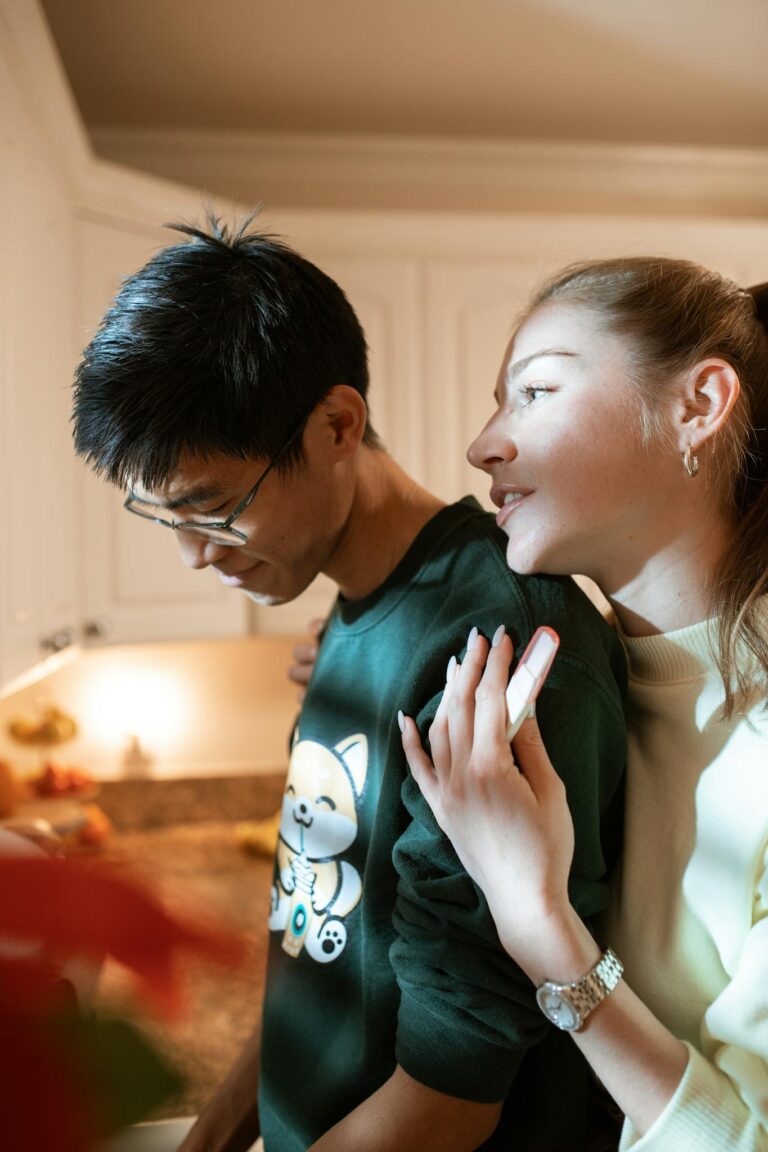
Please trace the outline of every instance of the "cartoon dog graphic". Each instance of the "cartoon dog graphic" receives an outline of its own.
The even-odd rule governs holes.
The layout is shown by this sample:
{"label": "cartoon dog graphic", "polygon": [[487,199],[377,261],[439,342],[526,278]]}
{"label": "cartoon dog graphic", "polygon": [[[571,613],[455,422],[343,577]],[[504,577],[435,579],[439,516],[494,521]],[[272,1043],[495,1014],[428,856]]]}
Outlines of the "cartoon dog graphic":
{"label": "cartoon dog graphic", "polygon": [[338,958],[347,943],[347,930],[343,920],[359,902],[363,890],[359,874],[351,864],[338,858],[355,840],[358,832],[357,803],[362,794],[367,771],[367,738],[357,733],[330,749],[319,743],[297,737],[292,752],[282,807],[269,928],[283,933],[282,948],[295,958],[304,950],[314,960],[323,964]]}

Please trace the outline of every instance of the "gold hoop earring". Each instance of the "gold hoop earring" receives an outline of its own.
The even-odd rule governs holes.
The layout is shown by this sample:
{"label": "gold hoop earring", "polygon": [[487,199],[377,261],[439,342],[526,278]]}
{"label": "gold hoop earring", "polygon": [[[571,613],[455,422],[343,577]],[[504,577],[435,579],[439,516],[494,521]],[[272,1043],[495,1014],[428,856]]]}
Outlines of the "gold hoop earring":
{"label": "gold hoop earring", "polygon": [[698,458],[692,451],[690,445],[685,451],[683,455],[683,463],[688,477],[693,478],[698,474],[699,468]]}

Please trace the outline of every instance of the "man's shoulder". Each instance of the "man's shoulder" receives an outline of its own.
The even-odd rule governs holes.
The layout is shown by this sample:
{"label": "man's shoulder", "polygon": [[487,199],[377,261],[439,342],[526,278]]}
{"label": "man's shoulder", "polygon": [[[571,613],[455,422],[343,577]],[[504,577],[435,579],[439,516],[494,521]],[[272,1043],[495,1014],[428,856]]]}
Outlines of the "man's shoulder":
{"label": "man's shoulder", "polygon": [[474,498],[468,497],[444,510],[443,532],[437,541],[433,558],[439,562],[447,558],[451,561],[451,585],[446,591],[449,596],[453,590],[459,594],[469,586],[476,584],[482,589],[487,600],[512,595],[523,603],[536,624],[542,623],[542,614],[551,614],[559,619],[574,617],[577,621],[582,619],[606,635],[613,635],[613,631],[588,597],[570,575],[522,575],[510,569],[506,557],[508,538],[497,525],[493,514],[483,509]]}
{"label": "man's shoulder", "polygon": [[493,514],[482,508],[472,496],[443,508],[433,522],[436,529],[433,539],[432,559],[440,562],[449,557],[452,563],[452,571],[465,569],[470,577],[480,579],[484,573],[477,567],[483,560],[491,565],[491,570],[505,584],[515,584],[517,579],[506,563],[506,550],[507,538],[497,525]]}
{"label": "man's shoulder", "polygon": [[624,656],[616,633],[592,601],[571,577],[566,575],[521,575],[511,570],[506,559],[507,536],[497,527],[494,515],[486,511],[471,497],[452,506],[438,550],[443,560],[450,557],[450,578],[443,587],[444,603],[450,612],[450,604],[466,605],[468,600],[477,600],[482,606],[485,619],[493,616],[510,631],[516,644],[525,644],[537,626],[545,624],[555,629],[560,637],[562,652],[587,665],[600,666],[613,677],[623,680]]}

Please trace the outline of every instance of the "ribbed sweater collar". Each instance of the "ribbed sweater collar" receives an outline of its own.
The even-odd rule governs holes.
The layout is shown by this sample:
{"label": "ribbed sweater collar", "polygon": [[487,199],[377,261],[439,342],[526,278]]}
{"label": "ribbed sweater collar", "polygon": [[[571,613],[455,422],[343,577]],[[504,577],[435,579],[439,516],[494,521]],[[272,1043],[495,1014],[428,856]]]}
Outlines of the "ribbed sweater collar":
{"label": "ribbed sweater collar", "polygon": [[[628,637],[617,624],[617,630],[627,655],[631,679],[658,684],[701,677],[717,671],[715,652],[717,640],[717,617],[683,629],[646,637]],[[760,598],[759,609],[761,623],[768,631],[768,595]],[[751,653],[744,652],[743,659],[752,664],[756,663]]]}
{"label": "ribbed sweater collar", "polygon": [[619,629],[619,635],[627,654],[630,674],[633,679],[653,683],[659,683],[691,679],[703,676],[712,671],[714,664],[713,647],[716,635],[716,619],[699,623],[683,629],[662,634],[644,637],[628,637]]}

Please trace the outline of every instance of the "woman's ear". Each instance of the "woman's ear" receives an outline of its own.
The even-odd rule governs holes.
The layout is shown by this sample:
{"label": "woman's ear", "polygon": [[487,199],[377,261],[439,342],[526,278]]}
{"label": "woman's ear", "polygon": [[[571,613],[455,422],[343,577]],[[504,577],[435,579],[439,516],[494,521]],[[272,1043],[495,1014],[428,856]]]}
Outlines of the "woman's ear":
{"label": "woman's ear", "polygon": [[737,372],[727,361],[714,357],[696,363],[682,378],[682,392],[678,428],[679,450],[684,453],[688,448],[695,454],[714,435],[719,431],[728,419],[740,393],[740,382]]}
{"label": "woman's ear", "polygon": [[365,400],[357,390],[347,385],[337,385],[330,389],[318,406],[322,434],[328,447],[341,458],[353,455],[363,439],[367,422],[367,410]]}

